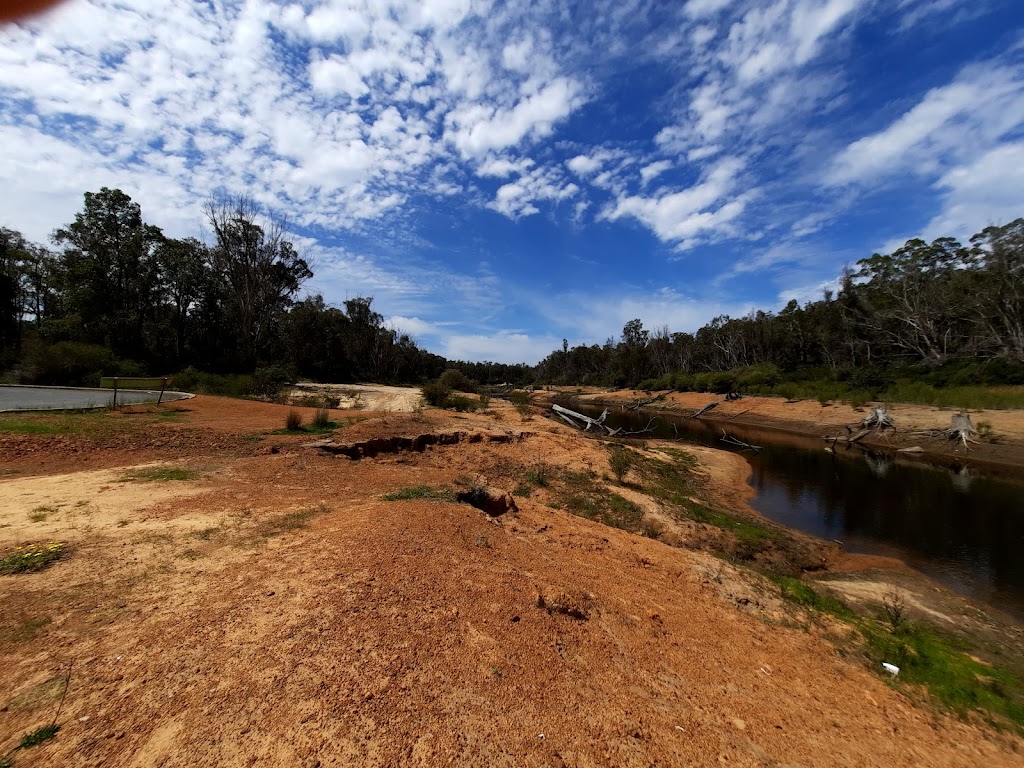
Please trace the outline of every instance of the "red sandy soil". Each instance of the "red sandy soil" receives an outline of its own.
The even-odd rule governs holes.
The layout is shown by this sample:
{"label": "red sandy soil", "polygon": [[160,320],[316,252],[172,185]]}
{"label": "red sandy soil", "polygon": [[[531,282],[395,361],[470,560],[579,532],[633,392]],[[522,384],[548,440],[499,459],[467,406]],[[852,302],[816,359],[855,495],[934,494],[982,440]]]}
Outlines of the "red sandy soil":
{"label": "red sandy soil", "polygon": [[[683,766],[1020,766],[1024,758],[1020,738],[944,714],[896,689],[855,659],[839,655],[832,635],[780,600],[766,581],[704,553],[620,531],[550,508],[541,497],[517,498],[518,509],[493,520],[469,505],[445,501],[386,501],[383,494],[411,486],[477,481],[508,492],[538,462],[606,473],[609,453],[599,444],[540,418],[522,419],[502,403],[484,415],[349,412],[335,442],[458,431],[481,439],[350,461],[307,445],[314,438],[269,434],[282,426],[287,406],[199,397],[161,409],[182,411],[171,421],[148,408],[90,417],[117,428],[72,436],[0,435],[0,554],[26,542],[68,541],[70,554],[44,571],[0,577],[0,755],[54,716],[67,674],[71,677],[54,740],[13,754],[16,766]],[[741,507],[748,496],[745,462],[731,454],[695,449],[710,500]],[[192,470],[191,481],[125,480],[127,467],[153,463]]]}

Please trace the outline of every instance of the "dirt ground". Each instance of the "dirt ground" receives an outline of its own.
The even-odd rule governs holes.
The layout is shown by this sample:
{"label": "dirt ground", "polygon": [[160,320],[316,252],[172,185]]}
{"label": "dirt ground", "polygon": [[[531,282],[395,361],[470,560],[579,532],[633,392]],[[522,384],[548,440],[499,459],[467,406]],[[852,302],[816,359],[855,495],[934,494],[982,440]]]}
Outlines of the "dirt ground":
{"label": "dirt ground", "polygon": [[[387,500],[384,495],[412,487],[474,484],[511,492],[529,468],[547,464],[601,476],[609,470],[607,449],[539,416],[524,418],[500,401],[484,414],[356,410],[334,411],[334,443],[369,446],[358,461],[318,448],[326,436],[278,434],[290,407],[201,396],[185,403],[90,416],[61,434],[0,432],[0,554],[29,543],[67,542],[68,554],[44,571],[0,577],[0,756],[25,733],[56,718],[62,729],[52,741],[12,753],[16,766],[433,766],[1020,766],[1024,741],[980,723],[939,714],[840,652],[835,637],[798,613],[762,578],[695,549],[627,533],[551,508],[543,493],[514,497],[518,510],[493,518],[470,505],[443,499]],[[743,508],[750,494],[742,458],[710,449],[692,449],[711,503]],[[406,437],[423,450],[391,450]],[[650,498],[635,501],[655,515]]]}

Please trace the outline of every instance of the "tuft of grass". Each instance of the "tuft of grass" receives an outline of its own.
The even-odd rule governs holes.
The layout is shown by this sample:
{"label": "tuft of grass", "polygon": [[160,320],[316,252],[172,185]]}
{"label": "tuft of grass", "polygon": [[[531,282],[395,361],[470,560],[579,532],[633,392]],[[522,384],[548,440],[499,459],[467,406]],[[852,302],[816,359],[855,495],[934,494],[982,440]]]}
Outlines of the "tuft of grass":
{"label": "tuft of grass", "polygon": [[59,542],[54,543],[29,545],[18,549],[11,553],[0,558],[0,574],[8,575],[18,573],[33,572],[42,570],[63,556],[67,550],[66,544]]}
{"label": "tuft of grass", "polygon": [[267,538],[283,534],[292,531],[308,528],[311,520],[316,517],[332,510],[327,506],[322,504],[316,506],[288,512],[282,515],[267,520],[261,528],[261,533]]}
{"label": "tuft of grass", "polygon": [[553,474],[552,467],[546,463],[540,462],[529,469],[525,472],[524,477],[525,482],[536,487],[547,487],[551,480]]}
{"label": "tuft of grass", "polygon": [[512,496],[525,498],[531,496],[533,489],[528,483],[519,483],[512,491]]}
{"label": "tuft of grass", "polygon": [[320,407],[315,410],[311,424],[311,428],[315,430],[323,430],[327,429],[331,426],[330,413],[328,409],[324,407]]}
{"label": "tuft of grass", "polygon": [[636,461],[637,455],[635,452],[621,445],[614,445],[611,449],[611,454],[609,460],[610,468],[615,476],[618,483],[622,483],[625,476]]}
{"label": "tuft of grass", "polygon": [[46,520],[49,515],[58,513],[58,511],[55,507],[49,506],[40,506],[31,510],[28,514],[29,520],[32,522],[42,522]]}
{"label": "tuft of grass", "polygon": [[192,470],[178,467],[148,467],[128,471],[120,478],[120,482],[141,481],[187,481],[194,480],[198,477],[198,473]]}
{"label": "tuft of grass", "polygon": [[293,409],[288,412],[285,418],[285,430],[291,432],[300,431],[302,424],[303,418],[301,413]]}
{"label": "tuft of grass", "polygon": [[414,500],[426,500],[455,501],[455,496],[451,489],[447,487],[417,486],[410,486],[384,495],[382,498],[387,501]]}
{"label": "tuft of grass", "polygon": [[21,739],[18,746],[19,749],[24,749],[39,745],[53,738],[59,731],[61,726],[54,723],[49,725],[40,727],[24,735]]}

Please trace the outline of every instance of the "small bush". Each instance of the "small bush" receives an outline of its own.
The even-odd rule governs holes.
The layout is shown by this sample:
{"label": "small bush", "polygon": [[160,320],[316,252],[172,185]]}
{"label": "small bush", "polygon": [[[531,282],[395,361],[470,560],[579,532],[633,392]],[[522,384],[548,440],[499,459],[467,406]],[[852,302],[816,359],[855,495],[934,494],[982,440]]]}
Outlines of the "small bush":
{"label": "small bush", "polygon": [[18,747],[20,749],[24,749],[39,745],[54,737],[62,726],[56,724],[52,724],[47,726],[43,726],[31,732],[25,734],[20,741]]}
{"label": "small bush", "polygon": [[0,574],[8,575],[18,573],[33,572],[41,570],[62,557],[66,551],[66,544],[57,542],[44,545],[31,545],[20,548],[0,559]]}
{"label": "small bush", "polygon": [[279,396],[282,389],[292,378],[285,369],[275,365],[257,369],[252,376],[254,394],[260,397],[275,399]]}
{"label": "small bush", "polygon": [[610,467],[615,476],[617,481],[621,484],[625,476],[634,463],[635,455],[631,450],[622,446],[616,446],[612,448],[610,459]]}
{"label": "small bush", "polygon": [[289,431],[300,431],[302,426],[303,419],[302,414],[298,411],[293,409],[288,412],[285,419],[285,428]]}
{"label": "small bush", "polygon": [[459,370],[455,369],[446,369],[437,380],[443,385],[451,390],[463,392],[474,393],[477,391],[478,385]]}
{"label": "small bush", "polygon": [[530,413],[531,397],[530,393],[522,390],[516,390],[509,393],[509,400],[513,403],[520,415],[525,416]]}
{"label": "small bush", "polygon": [[451,388],[437,380],[428,382],[421,387],[422,396],[426,403],[434,407],[445,407],[451,394]]}
{"label": "small bush", "polygon": [[476,410],[479,406],[479,401],[462,395],[453,395],[449,396],[445,407],[460,412],[471,412]]}

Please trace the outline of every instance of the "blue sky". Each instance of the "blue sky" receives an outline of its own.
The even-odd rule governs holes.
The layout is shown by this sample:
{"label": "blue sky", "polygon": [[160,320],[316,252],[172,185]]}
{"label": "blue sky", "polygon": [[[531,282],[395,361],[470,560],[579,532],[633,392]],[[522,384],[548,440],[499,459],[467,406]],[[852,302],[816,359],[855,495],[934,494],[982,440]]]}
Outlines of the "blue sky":
{"label": "blue sky", "polygon": [[373,295],[378,311],[429,349],[452,358],[534,363],[560,344],[601,343],[635,316],[648,326],[693,331],[712,317],[818,298],[846,263],[898,246],[909,237],[959,236],[1024,215],[1024,5],[1018,0],[731,0],[500,3],[471,0],[411,2],[164,2],[71,0],[47,16],[0,28],[0,223],[41,241],[80,210],[82,192],[117,185],[139,202],[148,221],[175,237],[202,233],[202,203],[213,191],[244,192],[285,215],[317,275],[306,287],[338,305],[347,297]]}

